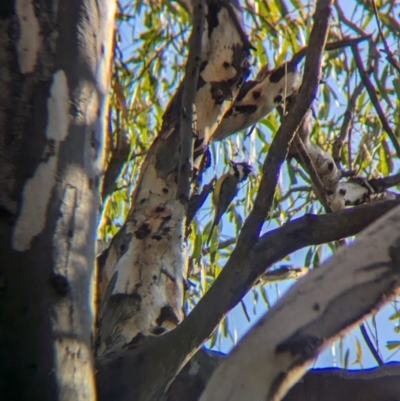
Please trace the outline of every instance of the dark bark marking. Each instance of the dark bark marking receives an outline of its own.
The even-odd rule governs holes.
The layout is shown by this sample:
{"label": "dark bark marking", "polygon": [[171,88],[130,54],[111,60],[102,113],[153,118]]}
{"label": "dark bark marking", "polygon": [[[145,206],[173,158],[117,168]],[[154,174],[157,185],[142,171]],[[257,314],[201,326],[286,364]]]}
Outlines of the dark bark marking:
{"label": "dark bark marking", "polygon": [[305,334],[296,333],[288,339],[279,344],[276,348],[276,353],[290,352],[292,356],[299,355],[306,360],[307,360],[313,357],[316,353],[319,348],[324,342],[322,339],[313,335],[309,335]]}
{"label": "dark bark marking", "polygon": [[235,109],[237,111],[246,114],[251,114],[256,112],[257,110],[257,106],[255,105],[245,105],[241,106],[236,106]]}
{"label": "dark bark marking", "polygon": [[261,91],[254,91],[253,94],[253,99],[256,100],[261,96]]}
{"label": "dark bark marking", "polygon": [[141,342],[146,338],[144,336],[140,331],[128,344],[124,345],[124,349],[126,347],[130,349],[133,349],[139,346]]}
{"label": "dark bark marking", "polygon": [[273,99],[274,103],[278,103],[280,104],[282,102],[283,98],[283,96],[279,94],[280,95],[278,95]]}
{"label": "dark bark marking", "polygon": [[221,104],[226,100],[228,100],[232,98],[232,92],[231,87],[228,82],[224,81],[220,81],[222,82],[212,82],[210,91],[212,99],[214,99],[216,103],[217,104]]}
{"label": "dark bark marking", "polygon": [[58,295],[61,297],[65,297],[69,294],[70,290],[70,286],[68,281],[66,277],[62,275],[53,273],[50,277],[49,280],[51,286],[56,293]]}
{"label": "dark bark marking", "polygon": [[167,305],[167,306],[162,307],[159,315],[157,319],[156,320],[156,325],[161,326],[163,322],[168,321],[173,323],[177,325],[179,324],[179,320],[173,310],[172,307]]}
{"label": "dark bark marking", "polygon": [[245,82],[244,83],[240,89],[237,99],[237,102],[240,102],[247,94],[247,93],[259,83],[258,81],[254,81],[250,80]]}
{"label": "dark bark marking", "polygon": [[160,241],[162,238],[162,236],[158,235],[153,235],[151,238],[157,241]]}
{"label": "dark bark marking", "polygon": [[[197,86],[197,90],[198,90],[205,86],[206,85],[206,81],[200,76],[202,75],[199,75]],[[204,62],[203,65],[206,66],[207,64],[207,62]]]}
{"label": "dark bark marking", "polygon": [[[204,61],[201,62],[199,69],[199,73],[200,73],[204,70],[208,63],[205,59]],[[199,79],[201,78],[199,75]]]}
{"label": "dark bark marking", "polygon": [[148,224],[146,223],[142,223],[140,227],[135,232],[135,234],[136,238],[140,239],[144,239],[145,238],[149,235],[151,231]]}
{"label": "dark bark marking", "polygon": [[285,75],[286,70],[288,74],[296,71],[296,66],[293,64],[288,63],[290,64],[284,64],[276,69],[272,71],[272,72],[269,78],[270,82],[275,83],[279,82]]}
{"label": "dark bark marking", "polygon": [[212,2],[208,4],[208,14],[207,12],[206,18],[208,26],[208,37],[211,38],[213,30],[219,26],[218,14],[221,9],[221,5],[216,2]]}
{"label": "dark bark marking", "polygon": [[152,334],[157,335],[163,334],[166,330],[165,328],[161,327],[157,327],[151,330],[151,332]]}
{"label": "dark bark marking", "polygon": [[331,161],[328,165],[328,168],[331,172],[333,170],[334,166],[334,165]]}
{"label": "dark bark marking", "polygon": [[398,243],[399,242],[398,240],[396,245],[394,245],[390,246],[388,251],[390,256],[391,260],[395,266],[396,267],[400,267],[400,247]]}

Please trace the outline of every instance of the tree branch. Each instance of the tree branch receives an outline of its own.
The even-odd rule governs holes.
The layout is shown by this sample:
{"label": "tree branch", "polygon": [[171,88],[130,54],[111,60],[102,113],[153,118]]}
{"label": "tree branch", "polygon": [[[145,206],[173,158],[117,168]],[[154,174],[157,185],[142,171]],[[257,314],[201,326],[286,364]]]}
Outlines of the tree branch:
{"label": "tree branch", "polygon": [[[131,394],[137,384],[132,379],[131,373],[134,366],[143,371],[152,367],[154,363],[163,368],[163,376],[167,382],[175,376],[177,363],[184,365],[184,361],[188,361],[197,349],[190,349],[186,344],[191,341],[196,341],[197,330],[201,330],[200,336],[213,332],[216,322],[230,310],[235,307],[258,279],[264,274],[267,269],[290,253],[308,246],[322,244],[358,234],[363,229],[393,208],[400,204],[400,199],[380,201],[323,215],[305,215],[263,235],[251,255],[247,255],[250,263],[251,268],[242,273],[236,282],[224,277],[224,269],[211,287],[216,289],[209,296],[211,288],[203,298],[202,308],[206,309],[210,313],[199,316],[199,312],[196,312],[199,319],[197,325],[185,325],[186,320],[174,330],[154,339],[143,347],[139,347],[141,338],[134,339],[129,347],[125,348],[125,352],[111,362],[100,360],[98,366],[98,388],[100,400],[105,400],[119,388],[124,388],[127,394]],[[160,362],[165,359],[166,367]],[[152,401],[157,398],[147,398]],[[223,298],[220,294],[226,294]]]}
{"label": "tree branch", "polygon": [[381,192],[387,188],[388,188],[399,185],[400,183],[400,173],[385,177],[372,179],[368,181],[369,183],[377,192]]}
{"label": "tree branch", "polygon": [[380,103],[374,87],[364,67],[360,54],[356,45],[352,47],[353,56],[358,70],[360,74],[361,79],[367,90],[370,98],[378,115],[384,129],[387,133],[392,143],[398,157],[400,157],[400,147],[399,142],[396,135],[392,129],[386,118],[385,114]]}
{"label": "tree branch", "polygon": [[[348,37],[338,41],[326,43],[325,49],[323,50],[328,51],[336,50],[338,49],[355,45],[371,38],[372,34],[365,34],[364,32],[358,37],[354,38]],[[291,62],[299,62],[306,54],[308,47],[307,45],[301,49],[292,57]]]}
{"label": "tree branch", "polygon": [[400,364],[387,364],[377,368],[362,370],[350,370],[330,368],[326,369],[315,369],[308,372],[289,392],[283,399],[283,401],[375,401],[393,401],[398,400],[399,394],[400,368]]}
{"label": "tree branch", "polygon": [[[399,393],[400,371],[400,363],[389,363],[380,367],[362,370],[350,370],[335,368],[311,369],[304,376],[288,393],[282,401],[385,401],[396,401]],[[225,359],[226,355],[218,352],[202,349],[194,356],[177,377],[169,390],[167,401],[198,401],[200,396],[212,374],[221,362]]]}
{"label": "tree branch", "polygon": [[177,190],[176,197],[183,203],[186,209],[189,201],[190,183],[192,173],[194,137],[196,129],[196,112],[195,108],[196,92],[201,60],[200,56],[202,48],[202,40],[205,23],[205,9],[204,0],[193,0],[194,11],[192,14],[193,24],[193,28],[189,44],[189,53],[186,66],[185,77],[180,115],[180,147]]}
{"label": "tree branch", "polygon": [[315,166],[301,138],[298,134],[294,139],[294,144],[303,166],[307,171],[310,176],[312,182],[314,187],[313,189],[317,197],[323,206],[326,212],[330,212],[332,211],[326,192],[326,190],[319,176]]}
{"label": "tree branch", "polygon": [[349,100],[347,108],[344,114],[343,121],[341,129],[340,134],[333,144],[333,158],[338,168],[340,168],[341,164],[341,152],[343,144],[351,129],[352,125],[353,113],[354,115],[357,100],[360,95],[364,89],[364,83],[360,82],[354,90]]}
{"label": "tree branch", "polygon": [[313,270],[291,287],[240,342],[235,349],[214,373],[200,399],[204,401],[219,399],[234,401],[242,399],[280,401],[290,388],[304,373],[307,367],[323,349],[365,317],[382,306],[394,296],[400,286],[400,205],[384,216],[361,233],[355,242],[345,248],[341,249],[318,269]]}
{"label": "tree branch", "polygon": [[380,36],[384,46],[387,59],[392,66],[400,73],[400,65],[397,59],[395,58],[388,45],[382,30],[381,22],[379,17],[379,13],[376,4],[375,0],[371,0],[373,7],[374,12]]}

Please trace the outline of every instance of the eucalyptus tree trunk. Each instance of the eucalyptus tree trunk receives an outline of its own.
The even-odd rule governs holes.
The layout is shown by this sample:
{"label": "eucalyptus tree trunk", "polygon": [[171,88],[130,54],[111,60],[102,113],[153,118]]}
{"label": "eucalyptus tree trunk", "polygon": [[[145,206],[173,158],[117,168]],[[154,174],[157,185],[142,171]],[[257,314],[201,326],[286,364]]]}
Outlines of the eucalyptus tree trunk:
{"label": "eucalyptus tree trunk", "polygon": [[0,26],[0,262],[0,393],[3,400],[95,400],[93,359],[94,321],[94,279],[95,239],[100,181],[103,166],[105,121],[115,9],[115,2],[107,0],[82,0],[37,2],[30,0],[7,1],[1,5]]}

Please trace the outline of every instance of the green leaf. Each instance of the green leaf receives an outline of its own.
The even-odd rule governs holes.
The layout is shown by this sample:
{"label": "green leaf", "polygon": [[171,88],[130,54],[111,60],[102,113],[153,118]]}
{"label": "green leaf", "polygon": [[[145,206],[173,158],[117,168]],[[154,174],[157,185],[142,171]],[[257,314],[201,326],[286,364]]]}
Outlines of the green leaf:
{"label": "green leaf", "polygon": [[399,348],[400,348],[400,341],[387,341],[386,345],[387,349],[391,351],[396,349]]}

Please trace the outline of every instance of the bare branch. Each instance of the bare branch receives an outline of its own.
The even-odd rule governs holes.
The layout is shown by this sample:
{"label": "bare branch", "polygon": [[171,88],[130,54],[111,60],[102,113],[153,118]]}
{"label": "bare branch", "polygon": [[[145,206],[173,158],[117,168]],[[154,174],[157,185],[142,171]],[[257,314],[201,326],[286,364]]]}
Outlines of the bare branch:
{"label": "bare branch", "polygon": [[333,145],[333,158],[338,168],[340,168],[341,155],[341,151],[346,138],[348,136],[352,126],[352,121],[355,110],[357,98],[360,96],[364,88],[364,83],[360,82],[354,90],[349,100],[347,108],[345,112],[341,129],[339,137],[335,141]]}
{"label": "bare branch", "polygon": [[400,65],[397,59],[395,58],[388,45],[386,39],[382,30],[381,22],[379,17],[379,13],[376,4],[375,0],[371,0],[379,32],[379,34],[383,43],[385,49],[386,57],[390,64],[400,73]]}
{"label": "bare branch", "polygon": [[295,146],[303,165],[306,169],[310,177],[314,187],[314,191],[317,197],[322,204],[326,212],[330,212],[332,211],[326,192],[326,190],[319,176],[315,166],[300,136],[296,135],[294,142]]}
{"label": "bare branch", "polygon": [[379,117],[383,127],[386,132],[387,132],[398,157],[400,157],[400,147],[399,142],[396,135],[392,129],[386,118],[385,114],[380,103],[374,87],[365,69],[359,52],[357,46],[352,46],[352,50],[355,62],[358,70],[360,74],[361,79],[367,90],[370,98]]}
{"label": "bare branch", "polygon": [[[338,49],[355,45],[371,38],[371,34],[366,34],[363,32],[360,37],[353,38],[349,37],[345,38],[342,40],[327,43],[324,50],[327,51],[337,50]],[[295,62],[297,63],[305,56],[308,47],[306,46],[301,49],[292,57],[291,62]]]}
{"label": "bare branch", "polygon": [[365,33],[357,24],[352,21],[349,20],[345,15],[341,7],[340,6],[338,1],[336,1],[335,4],[336,11],[338,12],[339,19],[345,23],[348,27],[352,29],[356,32],[361,36],[363,36],[366,34]]}
{"label": "bare branch", "polygon": [[373,179],[372,179],[368,181],[371,186],[378,192],[382,192],[384,189],[399,185],[400,183],[400,173],[385,177]]}

